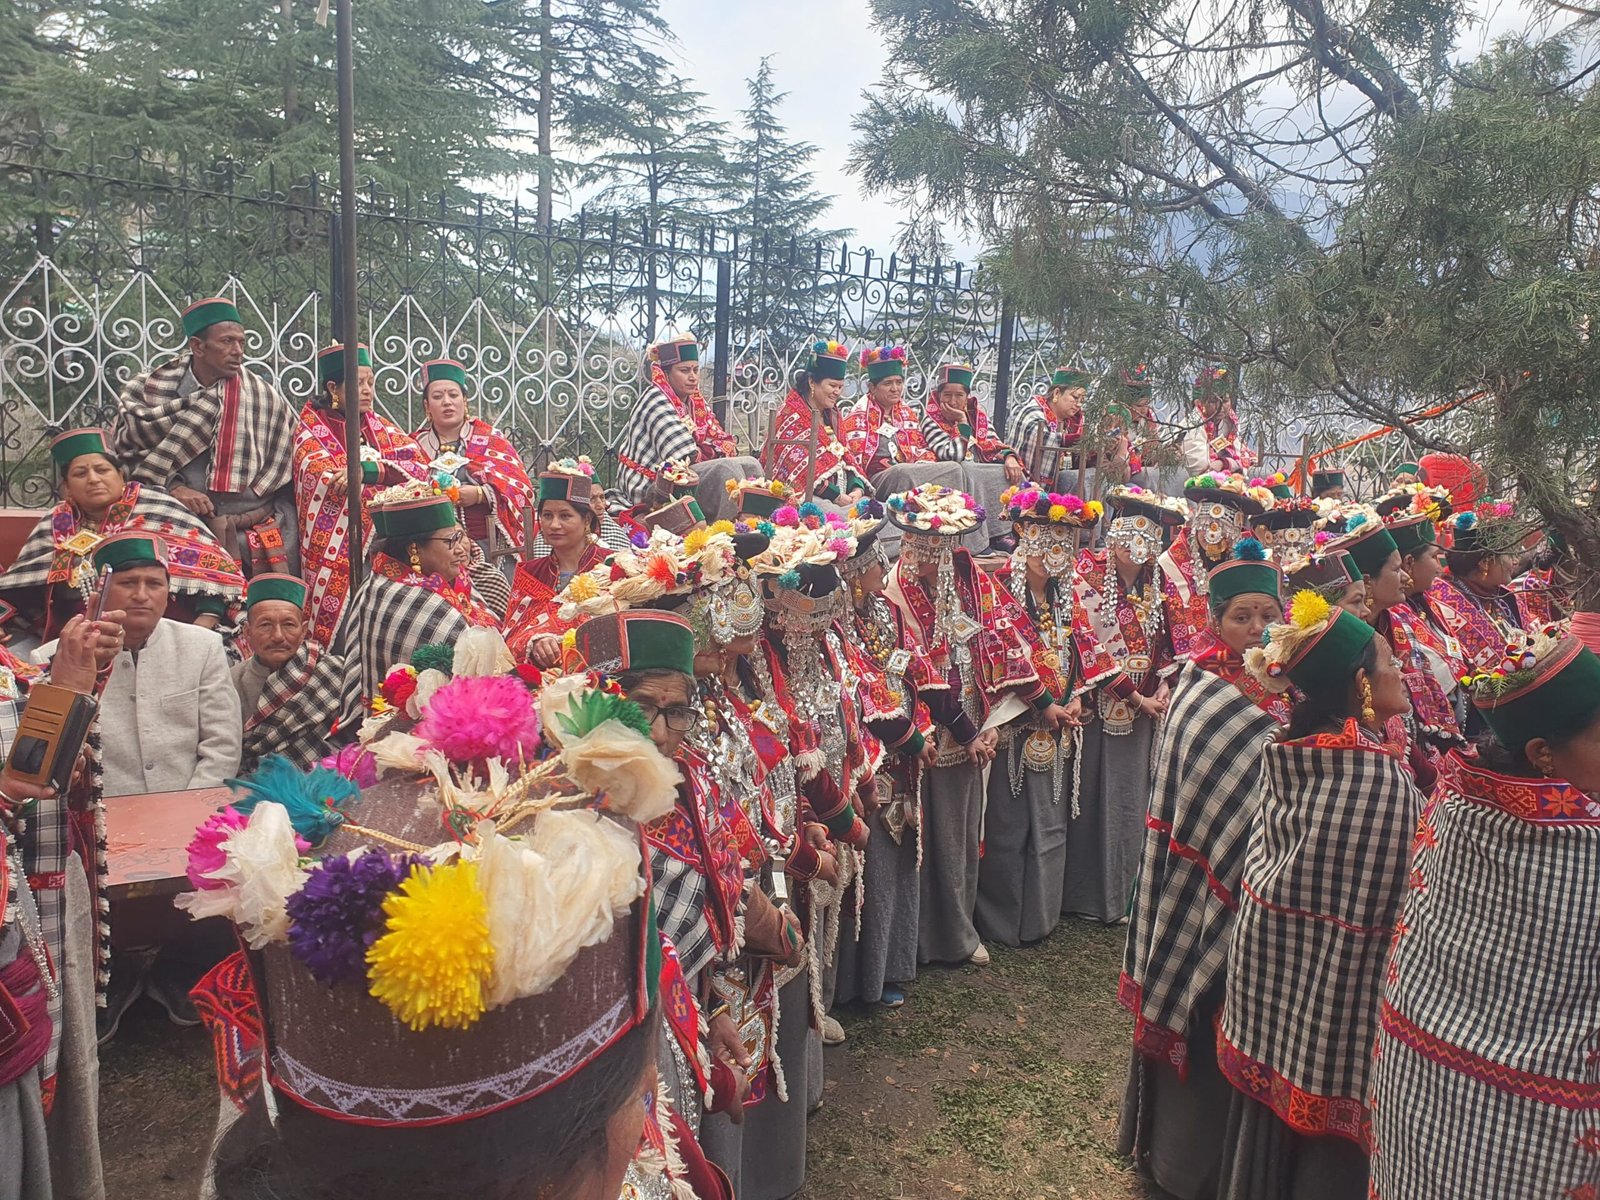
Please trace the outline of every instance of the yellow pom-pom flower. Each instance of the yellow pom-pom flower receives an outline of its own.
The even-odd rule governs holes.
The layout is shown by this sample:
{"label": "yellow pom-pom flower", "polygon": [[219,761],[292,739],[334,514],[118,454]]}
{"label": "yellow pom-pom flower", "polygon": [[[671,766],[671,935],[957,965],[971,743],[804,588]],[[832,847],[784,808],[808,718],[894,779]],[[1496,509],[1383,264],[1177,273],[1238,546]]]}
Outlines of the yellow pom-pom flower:
{"label": "yellow pom-pom flower", "polygon": [[577,642],[575,630],[569,629],[562,634],[562,646],[564,650],[576,650]]}
{"label": "yellow pom-pom flower", "polygon": [[697,528],[689,532],[684,539],[684,550],[687,555],[692,556],[699,554],[704,548],[710,536],[709,530]]}
{"label": "yellow pom-pom flower", "polygon": [[1090,501],[1085,504],[1083,511],[1083,515],[1085,520],[1090,522],[1099,520],[1102,516],[1104,511],[1104,507],[1102,503],[1098,501]]}
{"label": "yellow pom-pom flower", "polygon": [[566,590],[569,599],[575,602],[583,602],[595,598],[599,593],[599,588],[591,574],[581,573],[574,576],[569,583]]}
{"label": "yellow pom-pom flower", "polygon": [[1048,516],[1051,521],[1061,521],[1067,516],[1067,510],[1064,505],[1057,504],[1049,506]]}
{"label": "yellow pom-pom flower", "polygon": [[713,534],[721,534],[729,536],[733,536],[736,532],[734,524],[730,520],[723,519],[715,522],[711,525],[709,531]]}
{"label": "yellow pom-pom flower", "polygon": [[1331,613],[1331,605],[1325,598],[1310,590],[1303,590],[1296,594],[1292,601],[1290,611],[1290,620],[1293,625],[1303,630],[1326,621]]}
{"label": "yellow pom-pom flower", "polygon": [[385,932],[366,952],[370,993],[415,1032],[433,1025],[457,1029],[471,1027],[484,1013],[484,991],[495,959],[489,937],[487,901],[477,885],[476,863],[460,861],[439,867],[418,866],[384,902]]}

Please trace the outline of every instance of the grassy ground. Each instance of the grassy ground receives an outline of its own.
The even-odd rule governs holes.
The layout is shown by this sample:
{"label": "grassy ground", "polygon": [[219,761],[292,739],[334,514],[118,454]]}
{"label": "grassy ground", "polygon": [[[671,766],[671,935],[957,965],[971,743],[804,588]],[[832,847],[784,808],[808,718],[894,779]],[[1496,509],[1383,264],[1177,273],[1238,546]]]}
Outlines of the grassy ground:
{"label": "grassy ground", "polygon": [[819,1200],[877,1200],[968,1195],[1007,1200],[1040,1197],[1135,1200],[1145,1194],[1115,1149],[1117,1111],[1125,1081],[1130,1022],[1113,998],[1125,931],[1069,920],[1044,944],[1020,950],[992,947],[992,966],[927,972],[916,984],[901,1011],[844,1014],[848,1045],[828,1051],[824,1108],[812,1118],[807,1196]]}
{"label": "grassy ground", "polygon": [[[813,1200],[887,1200],[968,1195],[997,1200],[1056,1197],[1084,1200],[1134,1200],[1145,1195],[1114,1149],[1117,1108],[1125,1077],[1130,1022],[1112,998],[1125,930],[1068,921],[1044,944],[1019,951],[994,948],[991,967],[928,971],[914,987],[908,1004],[897,1012],[845,1012],[848,1045],[828,1051],[824,1106],[812,1119],[808,1186],[802,1195]],[[109,1199],[192,1196],[217,1113],[208,1039],[201,1030],[175,1030],[149,1000],[141,1000],[125,1019],[117,1039],[102,1054],[102,1131]]]}

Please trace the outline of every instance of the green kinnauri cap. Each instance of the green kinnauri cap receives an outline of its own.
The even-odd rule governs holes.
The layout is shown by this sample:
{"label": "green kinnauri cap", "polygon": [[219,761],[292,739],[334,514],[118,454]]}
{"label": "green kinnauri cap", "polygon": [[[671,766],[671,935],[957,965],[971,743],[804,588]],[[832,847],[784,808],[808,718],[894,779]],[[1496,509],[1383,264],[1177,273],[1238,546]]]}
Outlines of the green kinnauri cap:
{"label": "green kinnauri cap", "polygon": [[246,594],[246,610],[260,602],[267,601],[284,601],[303,609],[306,604],[308,593],[307,585],[303,580],[293,575],[278,573],[266,573],[252,576],[247,585]]}
{"label": "green kinnauri cap", "polygon": [[1295,658],[1285,666],[1290,679],[1303,693],[1325,695],[1341,692],[1346,688],[1368,646],[1377,635],[1373,628],[1344,609],[1334,607],[1331,619],[1322,633],[1303,647]]}
{"label": "green kinnauri cap", "polygon": [[[346,374],[343,345],[334,345],[321,350],[318,355],[318,384],[325,385],[330,382],[344,383]],[[364,344],[359,344],[357,354],[358,366],[371,368],[372,362],[369,348]]]}
{"label": "green kinnauri cap", "polygon": [[167,549],[164,540],[153,534],[135,531],[108,537],[96,545],[91,554],[91,560],[98,571],[109,567],[114,573],[124,568],[136,566],[158,566],[165,569],[167,565]]}
{"label": "green kinnauri cap", "polygon": [[417,537],[453,527],[458,523],[455,504],[446,494],[372,508],[373,528],[379,538]]}
{"label": "green kinnauri cap", "polygon": [[218,296],[198,301],[186,308],[181,317],[183,331],[186,338],[194,338],[211,326],[219,323],[230,322],[242,325],[242,319],[236,306],[229,300]]}
{"label": "green kinnauri cap", "polygon": [[76,458],[86,454],[97,454],[110,458],[103,429],[95,427],[66,431],[56,436],[51,443],[51,458],[59,471],[65,472]]}
{"label": "green kinnauri cap", "polygon": [[1492,678],[1474,689],[1474,704],[1499,741],[1506,749],[1521,752],[1534,737],[1560,742],[1588,728],[1600,706],[1600,659],[1576,638],[1568,636],[1557,643],[1555,649],[1529,669]]}
{"label": "green kinnauri cap", "polygon": [[467,376],[463,364],[454,360],[442,359],[425,362],[422,367],[422,389],[424,393],[433,382],[444,380],[455,382],[465,392],[468,388]]}

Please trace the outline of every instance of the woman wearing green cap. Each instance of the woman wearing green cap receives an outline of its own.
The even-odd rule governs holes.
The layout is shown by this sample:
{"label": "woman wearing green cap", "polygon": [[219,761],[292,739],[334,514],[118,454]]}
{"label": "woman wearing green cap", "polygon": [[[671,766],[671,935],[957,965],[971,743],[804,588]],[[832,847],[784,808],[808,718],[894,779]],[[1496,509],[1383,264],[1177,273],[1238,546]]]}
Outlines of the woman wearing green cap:
{"label": "woman wearing green cap", "polygon": [[486,559],[510,575],[524,538],[524,516],[534,489],[516,447],[486,420],[469,415],[469,383],[464,366],[455,360],[441,359],[424,363],[421,369],[426,423],[414,432],[415,439],[436,473],[457,479],[460,505],[468,534],[480,546]]}
{"label": "woman wearing green cap", "polygon": [[350,609],[355,625],[344,644],[359,646],[359,654],[347,654],[345,696],[352,695],[351,681],[359,674],[362,697],[378,697],[379,688],[390,668],[410,662],[417,647],[435,643],[450,646],[470,627],[498,627],[496,615],[482,604],[462,566],[459,548],[466,535],[459,523],[455,501],[431,482],[414,482],[385,489],[372,497],[372,515],[376,549],[369,573]]}
{"label": "woman wearing green cap", "polygon": [[1210,570],[1209,598],[1215,642],[1181,667],[1155,748],[1155,768],[1119,996],[1135,1017],[1134,1054],[1122,1111],[1119,1148],[1170,1197],[1195,1200],[1216,1194],[1222,1138],[1232,1091],[1216,1065],[1214,1021],[1222,999],[1227,948],[1258,791],[1262,750],[1288,715],[1288,697],[1268,690],[1244,669],[1244,655],[1282,615],[1282,574],[1255,539],[1241,539],[1231,558]]}
{"label": "woman wearing green cap", "polygon": [[1508,652],[1503,662],[1473,682],[1473,702],[1492,732],[1477,755],[1453,751],[1423,822],[1382,995],[1370,1090],[1373,1194],[1387,1200],[1454,1200],[1465,1197],[1523,1200],[1593,1196],[1600,1188],[1595,1115],[1600,1099],[1593,1054],[1600,1025],[1600,660],[1571,637],[1543,638]]}
{"label": "woman wearing green cap", "polygon": [[1389,651],[1370,626],[1308,591],[1295,596],[1286,622],[1269,627],[1265,645],[1246,652],[1246,669],[1267,689],[1283,692],[1292,684],[1302,694],[1285,729],[1264,751],[1257,803],[1239,888],[1217,1042],[1219,1068],[1235,1089],[1224,1138],[1218,1200],[1368,1200],[1366,1082],[1389,941],[1405,888],[1412,838],[1424,802],[1404,765],[1403,747],[1385,743],[1387,723],[1410,709],[1403,678]]}
{"label": "woman wearing green cap", "polygon": [[[774,419],[772,434],[762,454],[762,464],[772,478],[797,488],[809,480],[812,494],[824,500],[852,503],[871,491],[867,468],[846,445],[845,415],[840,407],[850,356],[850,348],[834,340],[819,340],[813,344],[806,368],[795,373],[794,384]],[[815,454],[807,456],[813,429],[817,430]]]}
{"label": "woman wearing green cap", "polygon": [[168,617],[214,628],[243,595],[244,579],[236,561],[220,546],[200,519],[160,489],[126,479],[110,452],[102,429],[88,428],[62,432],[51,443],[51,456],[61,478],[59,503],[36,524],[11,566],[0,577],[0,598],[15,607],[19,618],[44,642],[55,638],[69,618],[84,611],[85,599],[97,586],[89,555],[102,540],[114,534],[143,528],[158,533],[172,549],[169,573],[174,602]]}
{"label": "woman wearing green cap", "polygon": [[428,478],[427,460],[415,440],[374,410],[375,388],[370,352],[364,344],[358,348],[354,383],[349,379],[342,345],[325,348],[318,356],[319,393],[302,410],[294,448],[294,478],[299,516],[303,572],[310,589],[308,604],[314,639],[329,646],[347,602],[350,578],[345,423],[349,400],[354,397],[361,427],[363,545],[371,530],[371,517],[366,507],[379,487]]}
{"label": "woman wearing green cap", "polygon": [[1000,496],[1009,486],[1019,486],[1026,478],[1022,457],[993,432],[987,416],[972,390],[976,374],[974,366],[963,363],[945,363],[935,371],[924,406],[920,429],[925,446],[941,461],[961,463],[965,479],[963,490],[972,495],[987,515],[987,519],[963,545],[977,554],[987,548],[997,552],[1009,552],[1010,544]]}

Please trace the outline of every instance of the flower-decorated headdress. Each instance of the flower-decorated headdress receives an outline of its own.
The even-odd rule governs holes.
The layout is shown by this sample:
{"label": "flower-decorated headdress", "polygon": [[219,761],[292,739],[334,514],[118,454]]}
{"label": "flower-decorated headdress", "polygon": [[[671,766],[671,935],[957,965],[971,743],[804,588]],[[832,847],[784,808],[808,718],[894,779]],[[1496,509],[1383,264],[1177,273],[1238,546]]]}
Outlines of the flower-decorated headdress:
{"label": "flower-decorated headdress", "polygon": [[1146,363],[1141,362],[1132,366],[1123,368],[1120,372],[1119,377],[1122,387],[1131,399],[1142,402],[1149,399],[1153,390],[1153,378],[1150,368]]}
{"label": "flower-decorated headdress", "polygon": [[1231,600],[1240,595],[1257,594],[1269,596],[1282,603],[1283,578],[1278,565],[1267,560],[1266,548],[1253,537],[1245,537],[1237,542],[1229,558],[1209,571],[1209,603],[1212,613],[1220,614]]}
{"label": "flower-decorated headdress", "polygon": [[808,503],[796,510],[791,506],[778,513],[774,533],[767,549],[750,560],[751,570],[766,583],[764,599],[773,607],[780,621],[790,626],[821,625],[832,619],[840,594],[841,568],[855,552],[857,543],[846,519],[836,512],[824,515],[819,505]]}
{"label": "flower-decorated headdress", "polygon": [[330,769],[303,773],[277,758],[236,786],[240,800],[203,824],[190,848],[190,874],[198,889],[178,901],[195,916],[224,916],[250,949],[218,965],[196,990],[197,1004],[216,1037],[221,1080],[242,1104],[265,1076],[280,1097],[334,1120],[387,1127],[417,1127],[471,1120],[548,1091],[644,1020],[654,1002],[659,938],[648,910],[647,881],[638,828],[671,810],[681,776],[651,743],[642,711],[577,676],[549,711],[559,730],[543,729],[533,694],[517,676],[459,674],[432,695],[411,732],[386,731],[368,748],[391,777],[363,791]]}
{"label": "flower-decorated headdress", "polygon": [[1330,550],[1327,544],[1322,550],[1301,558],[1286,558],[1284,565],[1287,593],[1294,594],[1308,590],[1313,591],[1331,604],[1336,604],[1353,585],[1362,581],[1363,577],[1353,558],[1335,548]]}
{"label": "flower-decorated headdress", "polygon": [[566,458],[552,461],[546,470],[538,475],[538,490],[536,506],[548,500],[561,500],[584,510],[590,503],[593,487],[594,466],[586,455],[575,458]]}
{"label": "flower-decorated headdress", "polygon": [[932,483],[892,495],[885,501],[890,521],[907,533],[949,537],[965,534],[976,528],[986,517],[984,510],[969,494]]}
{"label": "flower-decorated headdress", "polygon": [[1279,501],[1294,498],[1295,494],[1294,489],[1287,476],[1282,472],[1278,472],[1270,476],[1253,478],[1249,482],[1250,489],[1265,489],[1271,493],[1275,501]]}
{"label": "flower-decorated headdress", "polygon": [[1227,366],[1208,366],[1200,371],[1195,380],[1192,389],[1193,400],[1230,400],[1235,394],[1235,380],[1232,372]]}
{"label": "flower-decorated headdress", "polygon": [[1587,729],[1600,709],[1600,660],[1575,637],[1542,630],[1526,642],[1510,646],[1497,669],[1466,678],[1475,706],[1504,747],[1520,754],[1535,737],[1559,743]]}
{"label": "flower-decorated headdress", "polygon": [[1002,507],[1012,522],[1028,525],[1052,525],[1075,530],[1095,524],[1103,514],[1103,505],[1097,501],[1084,501],[1074,494],[1049,492],[1032,483],[1007,489],[1000,497]]}
{"label": "flower-decorated headdress", "polygon": [[866,373],[869,383],[876,383],[892,377],[904,377],[907,354],[904,346],[881,346],[863,349],[860,356],[860,364]]}
{"label": "flower-decorated headdress", "polygon": [[1529,523],[1519,520],[1512,505],[1502,501],[1484,501],[1467,510],[1455,513],[1443,526],[1449,536],[1452,550],[1466,554],[1501,554],[1515,552],[1532,527]]}
{"label": "flower-decorated headdress", "polygon": [[1245,654],[1245,668],[1269,690],[1282,693],[1292,684],[1307,694],[1326,694],[1344,689],[1376,634],[1375,629],[1312,591],[1300,591],[1293,597],[1286,622],[1269,626],[1263,647],[1251,647]]}
{"label": "flower-decorated headdress", "polygon": [[442,490],[436,480],[412,480],[386,488],[374,494],[369,503],[374,533],[380,539],[423,536],[456,526],[458,521],[454,488]]}
{"label": "flower-decorated headdress", "polygon": [[812,344],[810,360],[807,367],[809,373],[818,378],[843,380],[847,376],[850,350],[844,343],[830,339],[819,339]]}
{"label": "flower-decorated headdress", "polygon": [[1392,535],[1374,510],[1362,506],[1359,510],[1351,512],[1346,520],[1344,537],[1340,539],[1341,548],[1353,557],[1364,577],[1376,576],[1398,548]]}
{"label": "flower-decorated headdress", "polygon": [[1447,519],[1454,510],[1448,489],[1419,483],[1397,485],[1375,501],[1373,506],[1380,515],[1387,519],[1396,516],[1424,515],[1437,522]]}
{"label": "flower-decorated headdress", "polygon": [[738,502],[738,514],[758,520],[767,520],[782,507],[794,493],[794,489],[782,481],[762,478],[749,478],[741,480],[728,479],[724,485],[730,497],[736,497]]}
{"label": "flower-decorated headdress", "polygon": [[1184,495],[1203,511],[1205,506],[1219,504],[1232,508],[1249,516],[1258,516],[1272,506],[1276,499],[1269,487],[1247,481],[1243,475],[1235,473],[1207,473],[1185,480]]}
{"label": "flower-decorated headdress", "polygon": [[649,606],[669,596],[681,596],[699,588],[711,586],[732,577],[739,563],[733,540],[737,526],[723,520],[710,527],[692,529],[683,537],[664,527],[653,528],[645,545],[613,554],[599,566],[574,576],[556,597],[558,619],[567,627],[588,616]]}

